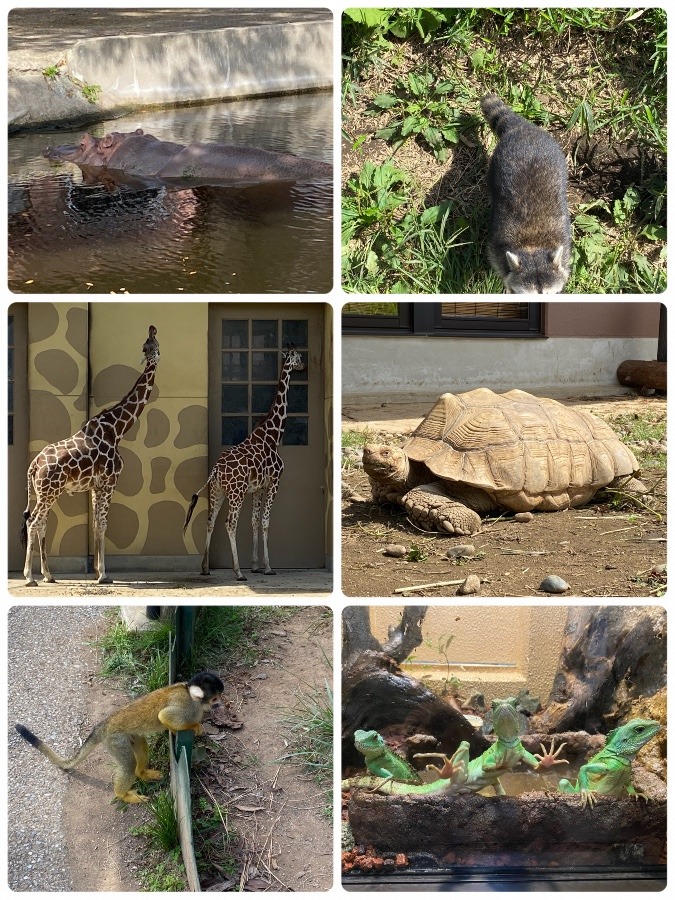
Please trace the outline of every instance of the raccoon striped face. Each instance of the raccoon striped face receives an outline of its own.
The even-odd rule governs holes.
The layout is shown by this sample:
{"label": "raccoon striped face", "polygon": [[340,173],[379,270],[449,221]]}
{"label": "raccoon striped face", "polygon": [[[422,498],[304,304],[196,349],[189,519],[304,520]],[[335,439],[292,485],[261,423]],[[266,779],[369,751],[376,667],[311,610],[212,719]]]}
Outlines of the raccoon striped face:
{"label": "raccoon striped face", "polygon": [[554,294],[562,292],[569,277],[569,270],[564,259],[564,248],[561,244],[555,251],[541,249],[521,251],[517,253],[505,251],[506,270],[503,279],[508,292],[516,294]]}

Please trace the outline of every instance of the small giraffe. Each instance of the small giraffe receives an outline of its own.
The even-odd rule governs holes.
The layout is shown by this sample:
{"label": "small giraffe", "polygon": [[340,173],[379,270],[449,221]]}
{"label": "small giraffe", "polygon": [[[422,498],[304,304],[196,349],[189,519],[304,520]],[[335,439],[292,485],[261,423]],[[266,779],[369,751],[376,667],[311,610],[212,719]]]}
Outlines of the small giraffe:
{"label": "small giraffe", "polygon": [[287,395],[291,372],[306,368],[299,353],[290,344],[287,353],[282,354],[283,363],[275,397],[269,412],[265,418],[244,441],[222,452],[211,472],[208,481],[193,495],[184,526],[185,533],[200,494],[208,487],[208,512],[206,542],[201,568],[202,575],[209,575],[209,547],[216,519],[226,496],[228,500],[228,513],[226,527],[231,547],[234,571],[238,581],[247,581],[239,566],[236,539],[238,518],[246,493],[251,492],[253,496],[252,517],[253,536],[252,573],[260,572],[258,561],[258,548],[259,528],[262,523],[264,573],[274,575],[269,562],[268,547],[268,531],[271,508],[277,492],[284,465],[277,449],[281,442],[287,413]]}
{"label": "small giraffe", "polygon": [[[159,357],[159,345],[156,339],[156,328],[150,325],[148,338],[143,347],[145,369],[127,395],[117,404],[93,417],[73,436],[46,447],[34,458],[27,471],[28,503],[23,515],[24,520],[21,532],[22,545],[27,549],[24,573],[27,586],[37,586],[32,576],[32,559],[36,538],[39,545],[43,582],[55,583],[49,569],[46,548],[46,524],[50,509],[64,490],[71,494],[91,490],[94,534],[94,563],[99,585],[113,582],[105,573],[104,543],[109,505],[124,463],[117,449],[119,441],[135,422],[147,403],[153,386]],[[36,497],[35,507],[30,511],[31,489]]]}

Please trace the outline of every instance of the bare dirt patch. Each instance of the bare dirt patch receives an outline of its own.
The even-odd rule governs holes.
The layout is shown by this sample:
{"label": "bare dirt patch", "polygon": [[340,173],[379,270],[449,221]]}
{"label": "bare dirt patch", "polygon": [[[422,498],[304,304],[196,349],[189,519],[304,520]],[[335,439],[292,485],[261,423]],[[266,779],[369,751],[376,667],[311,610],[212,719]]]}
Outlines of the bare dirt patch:
{"label": "bare dirt patch", "polygon": [[323,689],[325,679],[333,683],[328,662],[332,657],[332,627],[330,617],[319,607],[303,607],[279,624],[269,626],[260,637],[265,650],[255,667],[225,673],[226,721],[242,722],[242,728],[219,734],[221,753],[217,760],[212,755],[208,768],[200,771],[194,781],[196,793],[216,801],[222,809],[228,809],[229,862],[211,851],[199,867],[219,874],[201,881],[204,889],[223,890],[327,891],[332,885],[332,824],[325,812],[328,800],[325,790],[298,766],[281,760],[288,751],[289,730],[283,725],[284,711],[294,706],[297,693]]}
{"label": "bare dirt patch", "polygon": [[[343,469],[342,542],[342,588],[348,596],[390,596],[399,589],[408,588],[412,597],[443,597],[456,595],[460,583],[473,573],[481,579],[480,597],[548,596],[537,588],[548,574],[558,575],[570,585],[566,597],[660,597],[666,577],[653,569],[666,562],[665,482],[661,480],[658,498],[648,501],[658,515],[638,508],[615,510],[608,500],[598,499],[586,507],[555,513],[538,513],[530,523],[516,523],[510,514],[485,521],[482,530],[468,539],[422,532],[410,523],[401,508],[372,503],[368,479],[351,451],[350,464]],[[367,429],[370,441],[401,445],[426,412],[413,417],[408,404],[392,412],[403,417],[385,424],[385,410],[380,410],[378,419],[365,420],[353,409],[349,426]],[[605,418],[644,410],[646,404],[665,418],[665,400],[661,398],[622,398],[618,403],[608,398],[573,403]],[[450,560],[445,556],[448,549],[461,543],[475,546],[473,559]],[[387,544],[402,544],[416,559],[386,557],[383,552]],[[644,467],[641,478],[650,486],[662,479],[663,469]],[[457,582],[414,590],[418,585]]]}

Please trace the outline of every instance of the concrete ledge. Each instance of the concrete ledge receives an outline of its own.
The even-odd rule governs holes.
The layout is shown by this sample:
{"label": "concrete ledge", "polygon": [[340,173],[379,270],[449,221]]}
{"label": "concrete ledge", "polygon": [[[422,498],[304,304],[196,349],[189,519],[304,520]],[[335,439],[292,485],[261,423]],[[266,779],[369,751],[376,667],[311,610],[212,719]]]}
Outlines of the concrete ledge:
{"label": "concrete ledge", "polygon": [[77,42],[66,55],[68,70],[71,77],[88,84],[96,84],[122,105],[189,102],[220,99],[231,99],[330,88],[332,84],[332,22],[310,22],[164,34],[96,38]]}
{"label": "concrete ledge", "polygon": [[[48,126],[73,126],[123,115],[138,107],[203,102],[332,89],[333,77],[333,21],[306,21],[167,33],[94,37],[78,41],[63,54],[16,50],[8,56],[8,122],[10,131]],[[100,86],[99,98],[93,104],[82,94],[83,86]],[[42,73],[53,68],[59,59],[58,73],[49,78]]]}

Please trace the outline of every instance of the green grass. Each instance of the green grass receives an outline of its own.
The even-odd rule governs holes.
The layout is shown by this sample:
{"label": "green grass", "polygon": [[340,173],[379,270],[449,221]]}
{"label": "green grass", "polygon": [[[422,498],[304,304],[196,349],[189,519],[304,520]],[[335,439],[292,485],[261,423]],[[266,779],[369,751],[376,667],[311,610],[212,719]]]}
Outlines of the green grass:
{"label": "green grass", "polygon": [[[328,816],[332,815],[333,743],[333,694],[330,682],[326,677],[322,685],[304,684],[295,693],[294,703],[283,711],[280,723],[287,736],[288,752],[280,759],[285,762],[296,764],[313,777],[325,795],[325,804],[324,811]],[[329,659],[325,658],[326,667],[331,668]]]}
{"label": "green grass", "polygon": [[173,797],[168,789],[161,789],[148,804],[153,820],[138,827],[135,832],[146,837],[155,848],[170,853],[180,849],[180,835]]}
{"label": "green grass", "polygon": [[[666,16],[663,9],[386,9],[348,9],[343,16],[343,131],[354,152],[352,172],[343,189],[343,288],[354,293],[502,293],[502,282],[488,270],[484,246],[488,221],[484,177],[494,139],[478,110],[480,96],[493,91],[524,117],[552,131],[569,157],[574,253],[567,293],[659,292],[665,290]],[[368,159],[371,138],[389,143],[391,158],[377,164]],[[417,153],[402,157],[402,150],[414,141]],[[444,178],[446,196],[436,196]]]}
{"label": "green grass", "polygon": [[647,413],[642,415],[635,415],[625,414],[606,419],[607,423],[615,430],[620,437],[632,450],[638,459],[640,466],[661,469],[665,472],[667,459],[666,450],[661,446],[650,446],[648,442],[654,442],[661,445],[666,439],[666,420],[661,416]]}

